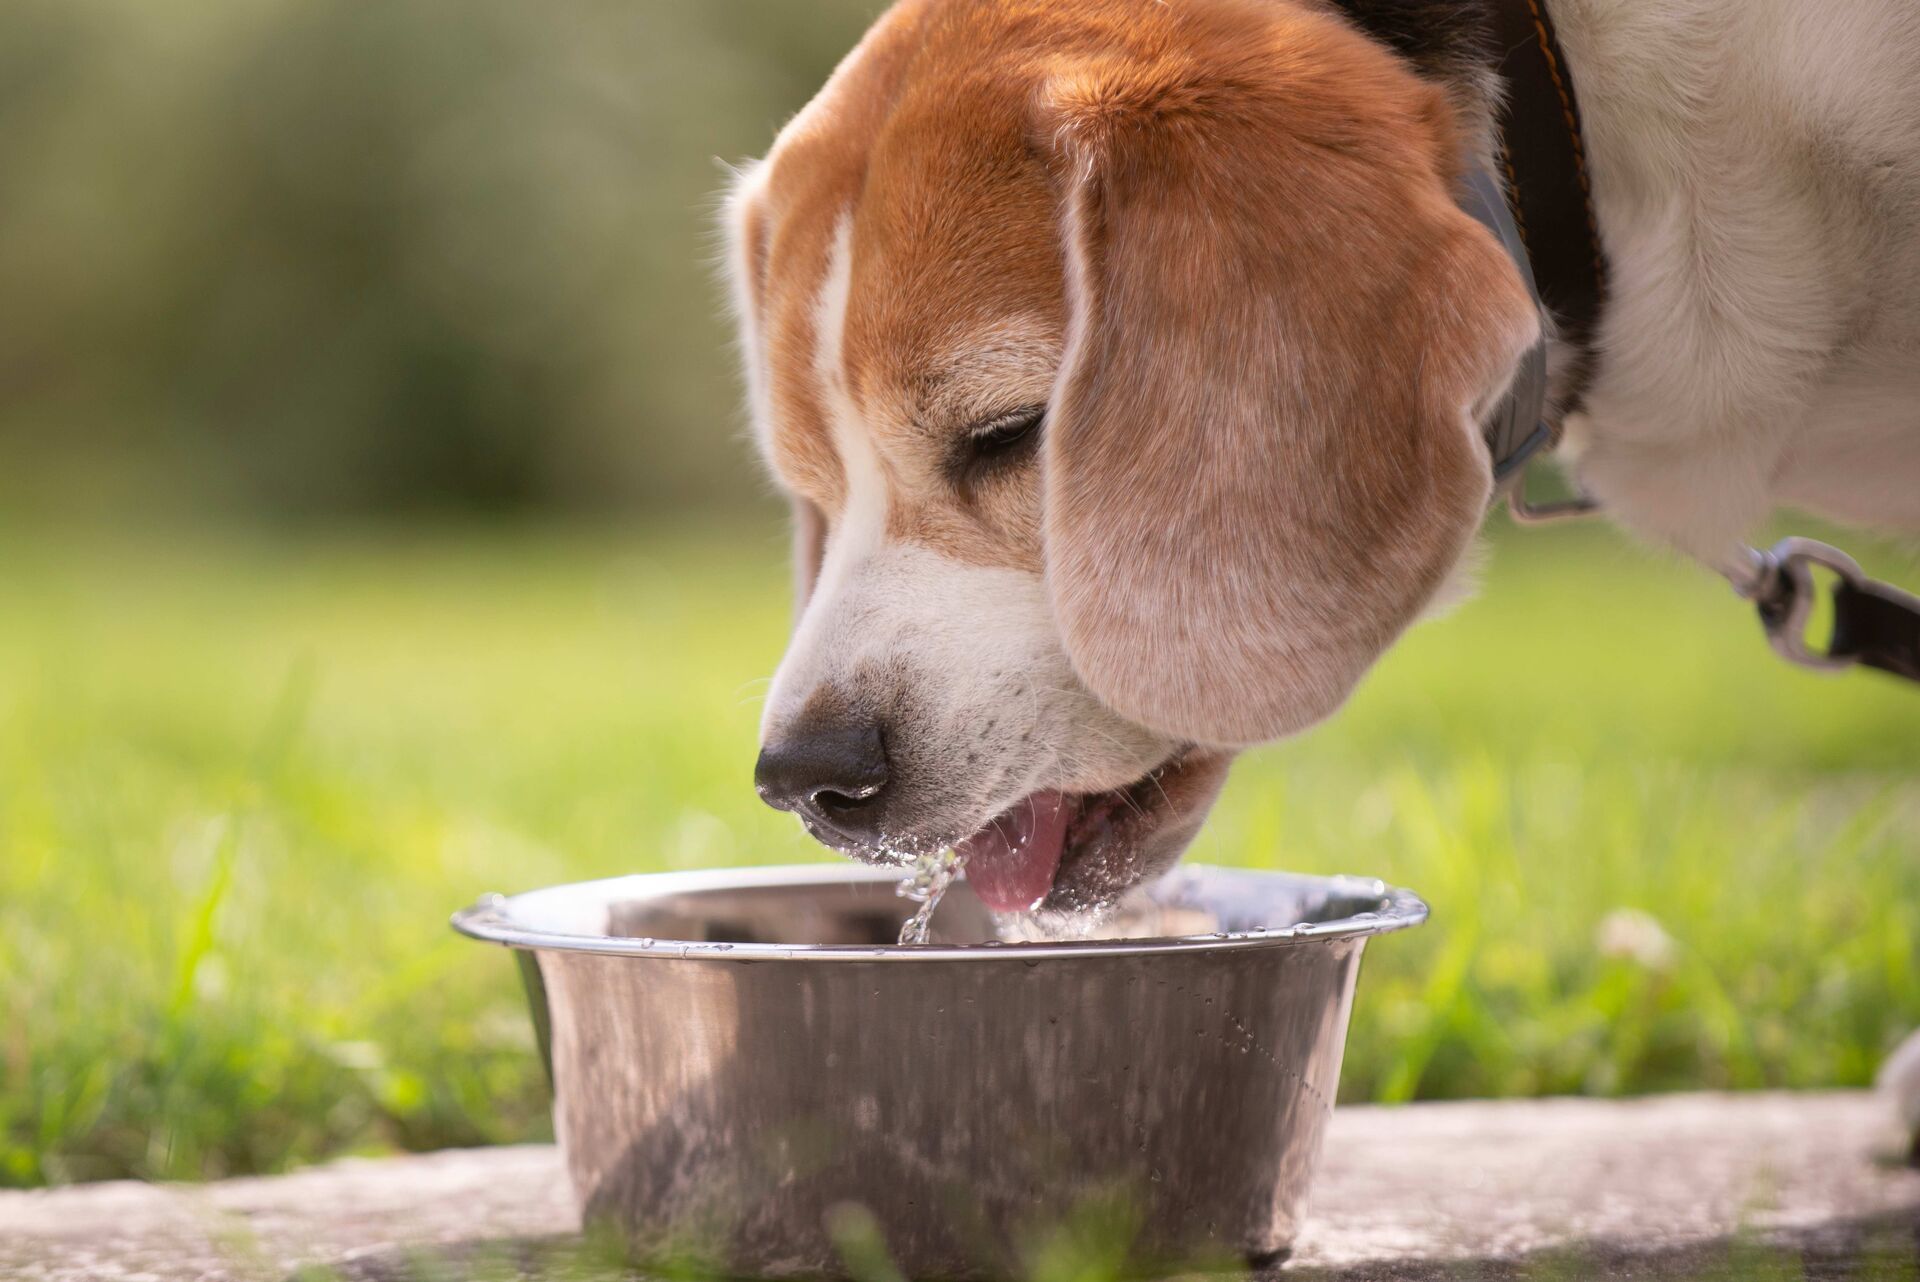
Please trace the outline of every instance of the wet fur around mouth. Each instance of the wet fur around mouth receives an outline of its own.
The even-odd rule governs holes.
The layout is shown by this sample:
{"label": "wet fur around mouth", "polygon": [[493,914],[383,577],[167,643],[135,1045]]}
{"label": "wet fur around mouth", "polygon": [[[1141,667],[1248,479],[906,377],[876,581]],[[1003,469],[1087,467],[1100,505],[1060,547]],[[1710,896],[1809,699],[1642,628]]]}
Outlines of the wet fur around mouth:
{"label": "wet fur around mouth", "polygon": [[1111,907],[1127,890],[1172,868],[1196,834],[1225,780],[1232,754],[1190,748],[1181,750],[1127,787],[1081,797],[1080,811],[1069,824],[1066,846],[1051,890],[1036,912],[1043,918],[1098,913]]}
{"label": "wet fur around mouth", "polygon": [[[1182,748],[1126,786],[1101,792],[1079,794],[1051,891],[1034,911],[1036,918],[1066,924],[1070,918],[1097,917],[1138,884],[1166,872],[1176,864],[1199,829],[1223,785],[1234,753]],[[945,837],[895,835],[879,846],[849,842],[844,836],[803,817],[803,826],[816,841],[846,856],[877,866],[905,868],[914,857],[959,845],[968,834]]]}

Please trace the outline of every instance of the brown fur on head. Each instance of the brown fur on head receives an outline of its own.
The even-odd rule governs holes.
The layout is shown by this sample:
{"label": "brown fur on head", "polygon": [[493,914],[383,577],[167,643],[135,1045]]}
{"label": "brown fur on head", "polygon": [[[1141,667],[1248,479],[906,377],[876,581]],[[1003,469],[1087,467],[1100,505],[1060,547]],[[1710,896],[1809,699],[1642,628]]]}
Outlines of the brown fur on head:
{"label": "brown fur on head", "polygon": [[1116,794],[1138,813],[1124,836],[1088,832],[1061,865],[1060,887],[1096,899],[1177,859],[1235,747],[1299,730],[1332,711],[1450,574],[1475,531],[1491,481],[1475,415],[1496,401],[1538,329],[1525,289],[1497,244],[1452,201],[1460,144],[1445,96],[1367,38],[1306,0],[909,0],[885,15],[737,191],[729,220],[755,419],[769,462],[823,540],[802,571],[811,596],[770,697],[763,737],[771,744],[807,734],[820,697],[885,727],[891,782],[845,846],[916,846],[960,839],[1031,793]]}

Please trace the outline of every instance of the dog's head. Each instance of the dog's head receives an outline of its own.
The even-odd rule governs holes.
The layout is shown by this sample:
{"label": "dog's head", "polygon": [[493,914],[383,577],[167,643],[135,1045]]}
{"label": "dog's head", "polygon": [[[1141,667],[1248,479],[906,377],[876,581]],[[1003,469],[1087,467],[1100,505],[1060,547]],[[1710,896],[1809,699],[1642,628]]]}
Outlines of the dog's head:
{"label": "dog's head", "polygon": [[831,846],[871,857],[966,841],[971,879],[995,908],[1096,904],[1173,863],[1199,824],[1237,747],[1297,731],[1326,716],[1435,593],[1468,546],[1489,495],[1489,459],[1478,428],[1539,332],[1535,309],[1502,250],[1452,199],[1461,142],[1444,94],[1311,0],[910,0],[887,13],[733,193],[726,217],[754,419],[771,470],[794,498],[801,616],[765,708],[759,789]]}

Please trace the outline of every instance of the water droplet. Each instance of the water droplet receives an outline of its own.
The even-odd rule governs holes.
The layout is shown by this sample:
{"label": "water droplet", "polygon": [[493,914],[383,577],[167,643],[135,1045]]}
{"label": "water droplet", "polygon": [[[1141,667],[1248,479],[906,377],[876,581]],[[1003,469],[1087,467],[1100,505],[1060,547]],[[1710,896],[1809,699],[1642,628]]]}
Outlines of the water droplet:
{"label": "water droplet", "polygon": [[897,942],[903,946],[927,945],[930,941],[931,920],[943,896],[962,870],[965,858],[950,850],[942,850],[917,855],[909,865],[907,875],[896,885],[896,894],[920,905],[902,925]]}

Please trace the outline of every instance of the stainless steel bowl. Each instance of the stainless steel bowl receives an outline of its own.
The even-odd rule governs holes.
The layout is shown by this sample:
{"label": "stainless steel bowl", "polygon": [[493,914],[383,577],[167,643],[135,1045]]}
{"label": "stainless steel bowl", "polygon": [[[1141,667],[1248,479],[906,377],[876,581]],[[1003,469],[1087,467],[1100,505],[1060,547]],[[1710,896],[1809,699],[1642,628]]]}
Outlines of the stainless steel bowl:
{"label": "stainless steel bowl", "polygon": [[627,877],[486,899],[453,918],[457,930],[516,949],[555,1094],[555,1126],[586,1220],[615,1227],[640,1257],[691,1257],[738,1277],[846,1277],[849,1252],[872,1251],[874,1231],[906,1278],[1002,1278],[1026,1275],[1039,1244],[1065,1224],[1094,1223],[1134,1270],[1262,1264],[1283,1256],[1292,1241],[1335,1095],[1354,985],[1366,939],[1425,921],[1425,903],[1377,881],[1188,867],[1138,894],[1092,938],[1059,943],[997,944],[987,912],[962,882],[939,905],[929,946],[893,946],[907,909],[887,870],[830,865]]}

